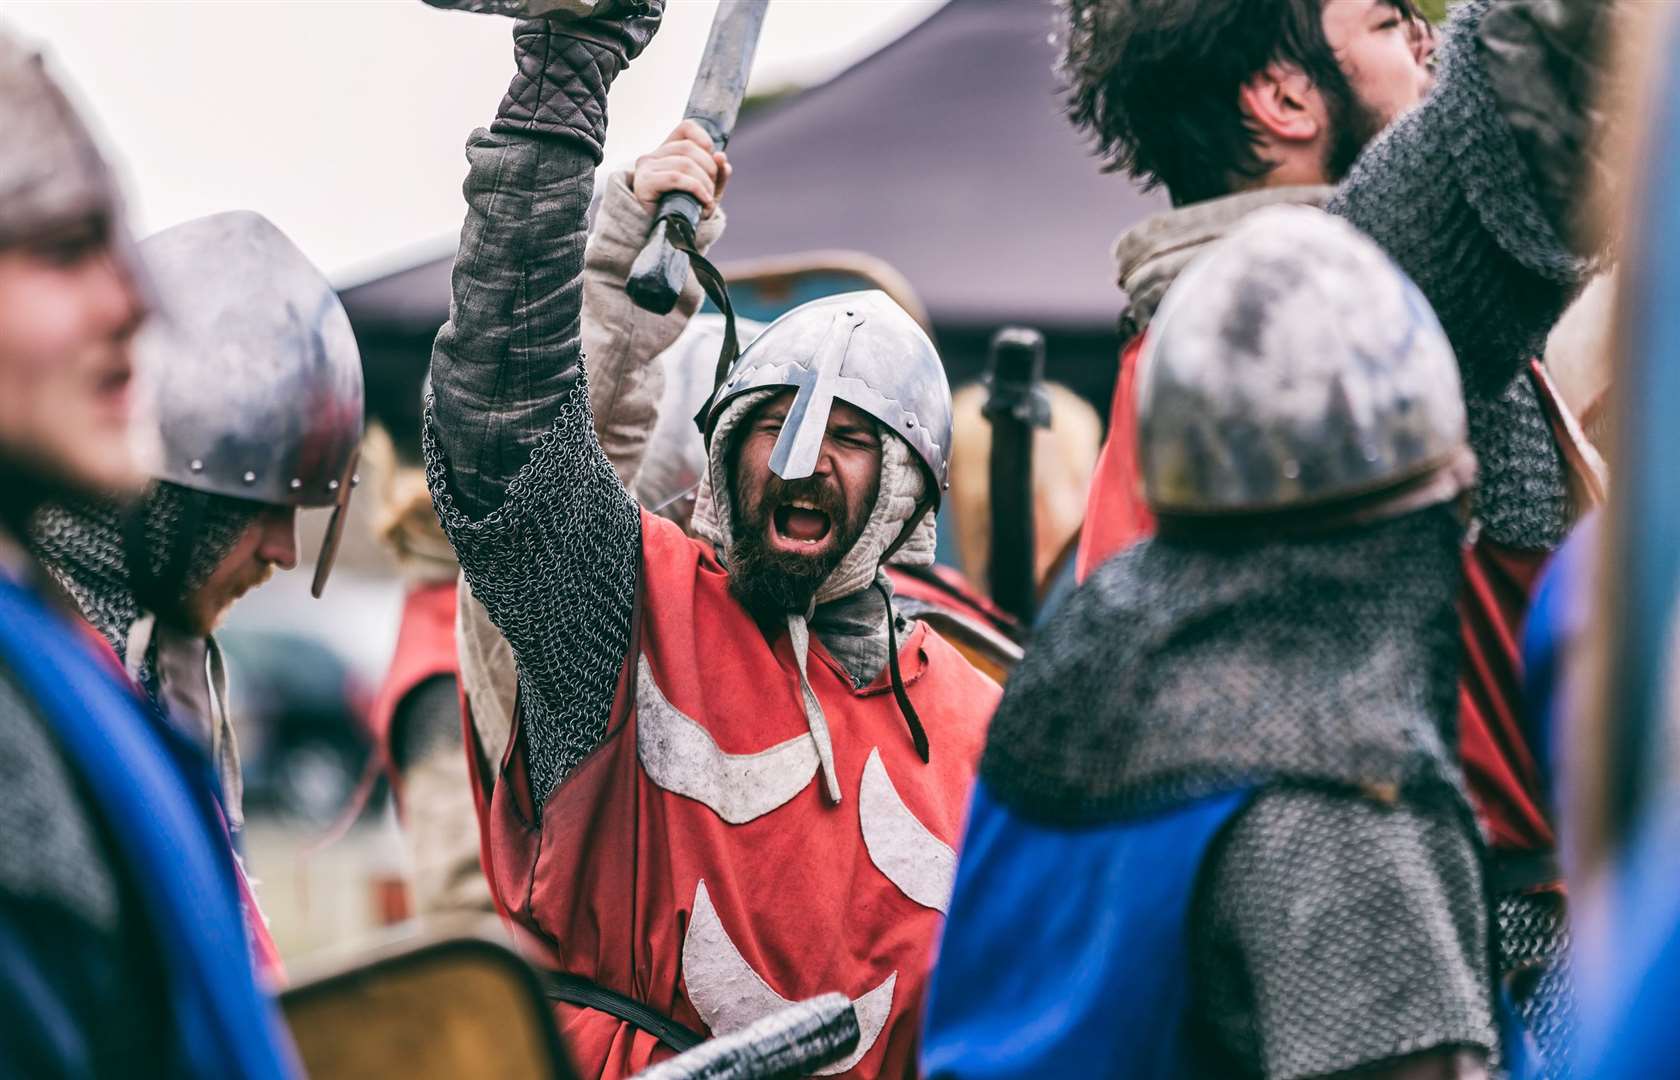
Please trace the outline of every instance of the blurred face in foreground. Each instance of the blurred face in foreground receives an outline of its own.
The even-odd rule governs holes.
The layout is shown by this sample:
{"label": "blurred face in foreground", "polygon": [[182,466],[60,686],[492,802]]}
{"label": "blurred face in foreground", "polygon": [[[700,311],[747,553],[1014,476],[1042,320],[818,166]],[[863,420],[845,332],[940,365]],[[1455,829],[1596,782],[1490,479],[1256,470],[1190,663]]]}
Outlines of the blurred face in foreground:
{"label": "blurred face in foreground", "polygon": [[220,561],[205,582],[186,597],[182,607],[182,620],[190,632],[207,636],[217,627],[237,600],[269,579],[276,568],[289,571],[298,563],[295,507],[287,506],[265,506],[262,511],[243,531],[231,550]]}
{"label": "blurred face in foreground", "polygon": [[144,480],[130,444],[130,404],[133,373],[130,344],[145,310],[132,282],[110,251],[108,222],[100,216],[54,224],[0,250],[0,457],[42,477],[48,484],[73,490],[120,494],[137,490]]}
{"label": "blurred face in foreground", "polygon": [[804,612],[818,588],[857,541],[874,509],[880,478],[882,447],[878,425],[871,417],[847,403],[835,401],[815,468],[811,476],[787,482],[772,474],[768,463],[795,394],[791,389],[777,394],[747,418],[736,441],[732,499],[734,527],[730,588],[756,617],[769,618],[789,612]]}

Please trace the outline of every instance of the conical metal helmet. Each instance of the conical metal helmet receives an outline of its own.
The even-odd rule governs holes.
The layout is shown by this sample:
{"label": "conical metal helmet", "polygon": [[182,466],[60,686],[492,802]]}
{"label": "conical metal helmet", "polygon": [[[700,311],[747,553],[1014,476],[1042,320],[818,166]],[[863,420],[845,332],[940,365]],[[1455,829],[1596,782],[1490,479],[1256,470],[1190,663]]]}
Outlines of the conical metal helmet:
{"label": "conical metal helmet", "polygon": [[0,130],[6,134],[6,150],[0,157],[0,248],[32,240],[57,227],[72,225],[92,217],[108,223],[111,248],[144,295],[146,280],[128,233],[120,191],[111,171],[87,127],[46,68],[41,55],[0,24]]}
{"label": "conical metal helmet", "polygon": [[363,378],[359,352],[346,314],[328,280],[282,232],[259,213],[234,211],[193,220],[151,236],[140,245],[166,318],[149,325],[135,343],[147,373],[147,398],[157,429],[159,451],[152,475],[186,488],[281,506],[338,508],[316,569],[317,594],[335,552],[363,430]]}
{"label": "conical metal helmet", "polygon": [[1281,206],[1257,212],[1177,277],[1150,325],[1138,372],[1138,445],[1145,496],[1161,517],[1270,513],[1342,506],[1373,498],[1384,504],[1366,517],[1387,516],[1454,497],[1474,480],[1465,412],[1455,355],[1428,302],[1409,279],[1374,243],[1351,226],[1316,209]]}
{"label": "conical metal helmet", "polygon": [[932,476],[935,505],[946,486],[952,429],[951,397],[943,365],[931,340],[914,319],[881,290],[867,290],[834,295],[800,305],[773,321],[740,356],[719,389],[706,418],[707,441],[730,400],[755,390],[789,388],[797,392],[770,458],[770,470],[784,480],[800,479],[814,471],[834,400],[841,400],[867,413],[908,444]]}

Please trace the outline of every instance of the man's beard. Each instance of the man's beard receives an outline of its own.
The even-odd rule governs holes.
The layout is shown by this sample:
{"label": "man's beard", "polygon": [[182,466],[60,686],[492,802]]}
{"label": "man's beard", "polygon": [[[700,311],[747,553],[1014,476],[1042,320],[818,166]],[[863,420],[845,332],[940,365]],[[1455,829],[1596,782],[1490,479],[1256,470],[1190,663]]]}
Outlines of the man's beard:
{"label": "man's beard", "polygon": [[1338,183],[1345,178],[1366,146],[1384,131],[1387,124],[1378,112],[1359,98],[1350,87],[1342,86],[1326,94],[1332,136],[1326,150],[1325,173],[1330,183]]}
{"label": "man's beard", "polygon": [[[814,476],[788,482],[769,474],[754,498],[740,491],[739,481],[731,493],[733,541],[729,554],[730,593],[761,623],[768,623],[792,612],[807,613],[818,590],[860,538],[875,504],[876,492],[872,491],[858,506],[849,508],[837,486]],[[808,500],[828,516],[834,540],[819,554],[804,555],[772,549],[767,540],[772,516],[777,508],[796,499]]]}

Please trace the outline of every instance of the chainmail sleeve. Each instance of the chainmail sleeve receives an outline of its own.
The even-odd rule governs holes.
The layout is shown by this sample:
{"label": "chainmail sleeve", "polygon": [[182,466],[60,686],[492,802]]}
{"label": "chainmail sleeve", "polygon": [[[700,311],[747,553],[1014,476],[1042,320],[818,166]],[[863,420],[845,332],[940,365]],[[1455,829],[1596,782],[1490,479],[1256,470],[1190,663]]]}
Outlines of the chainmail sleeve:
{"label": "chainmail sleeve", "polygon": [[1464,824],[1442,815],[1306,789],[1275,789],[1262,795],[1234,823],[1209,858],[1192,917],[1196,1018],[1222,1064],[1221,1075],[1287,1078],[1338,1074],[1421,1052],[1478,1049],[1491,1056],[1496,1041],[1489,987],[1486,915],[1477,854]]}
{"label": "chainmail sleeve", "polygon": [[[542,133],[480,130],[468,142],[469,173],[464,189],[469,209],[453,274],[452,315],[436,341],[423,442],[433,502],[472,591],[511,645],[517,663],[520,707],[532,793],[539,804],[604,735],[628,641],[640,542],[639,513],[595,439],[579,342],[584,240],[596,147],[581,139]],[[566,59],[557,53],[548,71]]]}
{"label": "chainmail sleeve", "polygon": [[[1557,157],[1580,152],[1581,143],[1517,138],[1500,87],[1568,80],[1572,89],[1583,80],[1579,61],[1562,62],[1556,53],[1581,46],[1565,36],[1535,37],[1497,52],[1500,85],[1490,80],[1489,0],[1468,0],[1442,39],[1438,84],[1428,99],[1369,146],[1326,206],[1378,241],[1427,296],[1458,354],[1481,476],[1477,510],[1492,539],[1518,546],[1548,548],[1561,541],[1573,518],[1562,463],[1524,364],[1542,354],[1548,332],[1589,273],[1591,263],[1567,243],[1569,228],[1554,216],[1565,199],[1557,192],[1557,176],[1587,176],[1587,169]],[[1590,96],[1558,92],[1547,97],[1584,113]],[[1599,3],[1604,0],[1566,0],[1565,7]],[[1580,118],[1564,117],[1557,122],[1578,129]],[[1526,74],[1515,81],[1505,73],[1515,66]]]}

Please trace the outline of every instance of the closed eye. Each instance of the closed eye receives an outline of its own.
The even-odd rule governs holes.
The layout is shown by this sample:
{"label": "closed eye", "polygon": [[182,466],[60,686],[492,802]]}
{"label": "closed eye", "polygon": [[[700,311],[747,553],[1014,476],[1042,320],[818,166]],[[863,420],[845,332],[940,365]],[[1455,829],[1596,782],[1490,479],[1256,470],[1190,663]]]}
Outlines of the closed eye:
{"label": "closed eye", "polygon": [[860,449],[874,449],[879,445],[877,437],[873,432],[863,429],[843,429],[830,433],[830,436],[845,445]]}

